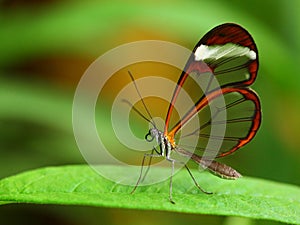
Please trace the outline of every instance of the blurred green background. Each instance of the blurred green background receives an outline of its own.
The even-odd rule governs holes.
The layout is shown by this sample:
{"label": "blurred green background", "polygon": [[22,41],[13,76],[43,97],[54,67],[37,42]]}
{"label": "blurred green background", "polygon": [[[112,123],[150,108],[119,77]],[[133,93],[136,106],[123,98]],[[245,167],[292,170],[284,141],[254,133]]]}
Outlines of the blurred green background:
{"label": "blurred green background", "polygon": [[[263,120],[262,127],[253,141],[235,155],[228,157],[225,161],[243,174],[283,182],[300,185],[300,118],[300,79],[298,66],[300,61],[300,1],[295,0],[285,1],[281,0],[271,1],[248,0],[242,1],[235,0],[227,1],[218,0],[202,1],[191,0],[159,1],[102,1],[98,0],[86,1],[67,0],[63,1],[47,0],[42,1],[32,0],[1,0],[0,5],[0,173],[1,178],[27,170],[46,166],[85,163],[76,145],[72,131],[72,103],[74,91],[80,78],[89,65],[101,54],[119,45],[133,41],[152,39],[164,40],[177,43],[191,49],[206,32],[215,26],[225,22],[234,22],[242,25],[253,35],[258,47],[260,59],[260,68],[257,80],[253,87],[260,96],[263,110]],[[68,206],[39,206],[22,204],[0,206],[0,221],[7,224],[65,224],[69,225],[90,224],[163,224],[167,223],[171,224],[278,224],[268,221],[251,221],[247,219],[192,215],[162,212]]]}

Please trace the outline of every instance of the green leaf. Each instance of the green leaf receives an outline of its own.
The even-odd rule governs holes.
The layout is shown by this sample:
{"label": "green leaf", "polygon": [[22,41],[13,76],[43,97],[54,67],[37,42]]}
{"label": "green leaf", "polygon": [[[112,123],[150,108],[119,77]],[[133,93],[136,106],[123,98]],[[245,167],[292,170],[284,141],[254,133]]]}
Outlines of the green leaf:
{"label": "green leaf", "polygon": [[[267,219],[300,224],[300,188],[295,186],[284,184],[248,177],[244,177],[234,181],[220,179],[208,173],[202,173],[192,170],[196,178],[205,189],[215,193],[211,195],[204,194],[195,187],[188,174],[183,170],[178,173],[174,178],[173,189],[173,198],[177,204],[171,204],[168,200],[168,181],[149,186],[139,186],[134,194],[130,194],[132,187],[117,184],[100,176],[88,166],[82,165],[76,165],[74,166],[68,166],[44,168],[27,172],[14,176],[6,178],[0,181],[0,204],[17,203],[57,204],[74,205],[86,205],[93,206],[127,208],[150,210],[162,210],[187,213],[209,214],[246,217],[260,219]],[[102,170],[112,171],[116,173],[127,170],[129,174],[133,172],[139,173],[138,169],[133,171],[123,167],[111,166],[101,166]],[[170,168],[162,168],[158,170],[154,168],[150,172],[157,173],[170,173]]]}

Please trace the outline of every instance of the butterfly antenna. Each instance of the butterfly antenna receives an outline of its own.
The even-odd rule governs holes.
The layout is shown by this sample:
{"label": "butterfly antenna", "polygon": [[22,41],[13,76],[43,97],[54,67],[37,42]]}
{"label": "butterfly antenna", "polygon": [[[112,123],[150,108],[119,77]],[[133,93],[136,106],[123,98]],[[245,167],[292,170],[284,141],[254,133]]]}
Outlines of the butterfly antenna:
{"label": "butterfly antenna", "polygon": [[153,118],[150,113],[141,95],[134,78],[130,71],[128,71],[130,77],[140,98],[145,109],[147,113],[151,120],[147,119],[145,116],[134,107],[133,106],[130,102],[127,101],[132,107],[134,110],[135,111],[145,119],[149,122],[156,128],[156,125],[154,121],[153,122]]}
{"label": "butterfly antenna", "polygon": [[122,99],[123,102],[127,104],[139,115],[144,119],[149,122],[154,126],[153,122],[143,115],[137,108],[133,106],[134,105],[127,100],[126,99]]}

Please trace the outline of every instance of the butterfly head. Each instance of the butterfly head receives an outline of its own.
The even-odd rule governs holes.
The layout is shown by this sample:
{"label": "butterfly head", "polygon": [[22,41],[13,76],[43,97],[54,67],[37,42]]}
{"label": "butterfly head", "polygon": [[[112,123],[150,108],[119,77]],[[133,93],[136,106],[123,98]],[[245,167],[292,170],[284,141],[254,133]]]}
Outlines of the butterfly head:
{"label": "butterfly head", "polygon": [[162,136],[162,132],[157,129],[158,128],[150,128],[148,133],[145,136],[146,141],[151,142],[152,142],[155,138],[158,143],[160,139],[160,136]]}

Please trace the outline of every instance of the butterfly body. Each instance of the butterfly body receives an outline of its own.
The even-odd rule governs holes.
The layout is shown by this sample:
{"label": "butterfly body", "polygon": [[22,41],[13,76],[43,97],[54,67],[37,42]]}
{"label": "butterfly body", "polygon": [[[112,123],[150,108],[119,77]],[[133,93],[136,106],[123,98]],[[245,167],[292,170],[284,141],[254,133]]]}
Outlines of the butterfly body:
{"label": "butterfly body", "polygon": [[171,152],[174,148],[174,141],[173,144],[172,144],[167,136],[164,136],[163,132],[159,130],[156,128],[151,128],[147,134],[146,133],[145,139],[149,142],[153,141],[155,139],[157,144],[159,147],[159,149],[158,149],[154,147],[154,148],[156,152],[159,156],[166,157],[166,159],[171,159]]}

